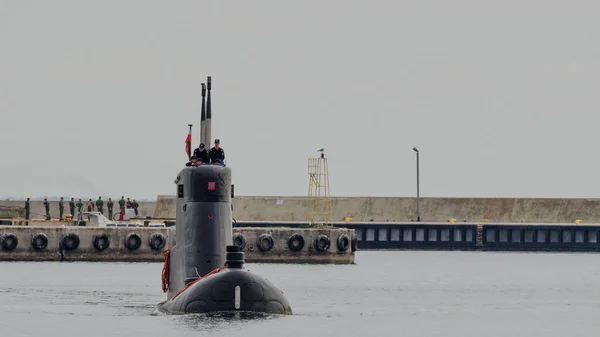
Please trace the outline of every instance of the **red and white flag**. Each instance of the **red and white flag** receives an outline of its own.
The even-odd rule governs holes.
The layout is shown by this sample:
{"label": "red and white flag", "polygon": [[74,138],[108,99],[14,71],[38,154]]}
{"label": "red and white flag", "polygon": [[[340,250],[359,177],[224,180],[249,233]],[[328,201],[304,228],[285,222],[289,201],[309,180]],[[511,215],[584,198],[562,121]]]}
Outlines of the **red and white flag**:
{"label": "red and white flag", "polygon": [[191,159],[191,150],[192,132],[192,125],[189,125],[189,132],[187,136],[185,141],[186,145],[186,152],[188,156],[188,160]]}

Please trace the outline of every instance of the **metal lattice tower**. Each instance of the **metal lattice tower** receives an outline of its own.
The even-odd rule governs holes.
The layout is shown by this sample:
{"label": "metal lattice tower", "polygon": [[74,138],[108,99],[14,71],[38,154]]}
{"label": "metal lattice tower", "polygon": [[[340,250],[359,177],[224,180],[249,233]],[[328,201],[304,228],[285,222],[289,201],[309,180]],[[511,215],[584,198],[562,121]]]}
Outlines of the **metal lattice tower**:
{"label": "metal lattice tower", "polygon": [[308,164],[309,184],[309,189],[307,211],[307,220],[310,226],[325,225],[331,225],[331,205],[329,183],[327,158],[324,157],[323,149],[320,149],[321,155],[319,158],[309,158]]}

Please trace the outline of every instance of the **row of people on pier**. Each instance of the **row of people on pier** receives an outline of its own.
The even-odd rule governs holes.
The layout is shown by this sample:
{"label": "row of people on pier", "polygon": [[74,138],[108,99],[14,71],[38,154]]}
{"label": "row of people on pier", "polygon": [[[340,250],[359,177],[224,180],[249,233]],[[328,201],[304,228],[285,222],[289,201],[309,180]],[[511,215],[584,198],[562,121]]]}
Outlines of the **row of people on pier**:
{"label": "row of people on pier", "polygon": [[195,149],[190,159],[186,164],[186,166],[195,166],[203,164],[213,164],[224,165],[225,154],[223,149],[220,145],[220,140],[215,138],[214,146],[208,152],[205,148],[205,144],[201,143],[198,148]]}
{"label": "row of people on pier", "polygon": [[[81,213],[84,207],[89,212],[98,210],[97,211],[104,215],[104,201],[100,196],[94,203],[91,198],[86,204],[80,198],[77,202],[72,197],[69,203],[70,214],[75,218],[75,210]],[[122,197],[118,202],[119,210],[123,211],[126,209],[133,209],[137,217],[138,211],[139,204],[135,199],[131,200],[127,197],[126,201],[123,195]],[[58,202],[59,220],[63,220],[65,208],[65,202],[62,196]],[[109,198],[106,204],[107,208],[108,218],[113,220],[113,212],[114,204],[111,198]],[[52,218],[50,214],[50,202],[45,198],[43,202],[45,210],[45,216],[46,220],[50,220]],[[31,211],[30,198],[27,198],[25,205],[25,217],[28,221],[30,219]]]}

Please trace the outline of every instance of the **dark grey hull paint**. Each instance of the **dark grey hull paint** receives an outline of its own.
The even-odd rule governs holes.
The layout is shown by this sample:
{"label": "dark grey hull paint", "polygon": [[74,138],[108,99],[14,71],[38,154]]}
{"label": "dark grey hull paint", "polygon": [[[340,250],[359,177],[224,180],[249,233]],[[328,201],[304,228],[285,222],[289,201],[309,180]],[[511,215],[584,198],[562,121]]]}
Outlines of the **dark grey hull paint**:
{"label": "dark grey hull paint", "polygon": [[196,282],[178,296],[173,298],[187,284],[226,264],[226,247],[233,244],[232,233],[231,180],[231,168],[217,165],[204,165],[196,167],[187,167],[180,172],[176,180],[177,192],[176,244],[171,250],[170,259],[168,300],[160,304],[160,309],[170,313],[200,313],[230,311],[248,311],[278,314],[292,314],[291,307],[281,291],[266,279],[241,268],[243,264],[243,253],[234,254],[229,256],[238,256],[239,260],[229,261],[230,267]]}
{"label": "dark grey hull paint", "polygon": [[[161,304],[161,310],[172,314],[195,313],[203,313],[223,311],[249,311],[276,314],[292,314],[290,304],[279,289],[265,278],[243,269],[226,269],[194,284],[185,291],[173,299]],[[239,285],[239,290],[236,302],[236,289]]]}

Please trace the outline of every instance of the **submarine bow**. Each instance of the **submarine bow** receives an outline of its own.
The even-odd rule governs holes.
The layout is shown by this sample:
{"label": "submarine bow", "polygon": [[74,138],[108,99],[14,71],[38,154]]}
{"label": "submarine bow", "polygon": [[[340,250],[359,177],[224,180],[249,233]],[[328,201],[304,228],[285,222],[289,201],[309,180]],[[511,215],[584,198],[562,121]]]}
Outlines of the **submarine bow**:
{"label": "submarine bow", "polygon": [[200,279],[189,284],[172,298],[163,304],[163,310],[173,313],[198,313],[244,311],[278,314],[293,314],[290,305],[281,291],[266,278],[243,269],[244,258],[237,245],[227,246],[227,259],[226,266],[217,269]]}

